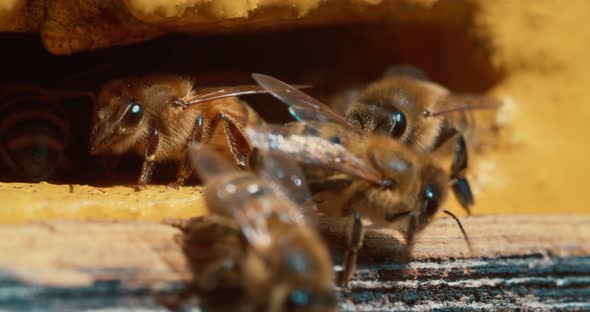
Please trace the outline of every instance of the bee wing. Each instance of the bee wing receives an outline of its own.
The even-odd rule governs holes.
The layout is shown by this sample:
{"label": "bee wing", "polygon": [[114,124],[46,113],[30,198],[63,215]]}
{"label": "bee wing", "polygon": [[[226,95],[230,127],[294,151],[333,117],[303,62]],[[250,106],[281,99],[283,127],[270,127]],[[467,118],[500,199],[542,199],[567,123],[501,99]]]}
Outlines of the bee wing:
{"label": "bee wing", "polygon": [[235,166],[221,156],[211,148],[196,142],[193,142],[190,147],[189,153],[192,167],[203,181],[205,183],[212,179],[212,178],[234,172],[237,170]]}
{"label": "bee wing", "polygon": [[[249,244],[256,250],[264,253],[273,239],[270,233],[269,226],[270,222],[280,222],[290,224],[300,224],[305,221],[304,215],[288,198],[290,194],[294,194],[293,188],[281,187],[276,186],[272,180],[284,182],[292,177],[285,176],[287,175],[299,174],[288,161],[273,157],[269,157],[268,161],[270,165],[264,170],[265,174],[257,177],[251,172],[246,172],[237,179],[228,179],[222,184],[215,184],[218,188],[209,196],[215,196],[215,201],[220,204],[210,207],[214,213],[228,216],[235,221]],[[238,170],[214,150],[208,147],[194,143],[191,147],[191,160],[195,169],[205,182],[206,187],[211,187],[210,181],[221,176],[234,172]],[[270,170],[281,170],[285,175],[275,173],[271,175]],[[302,188],[297,192],[297,197],[305,197],[302,192]],[[298,184],[294,178],[290,184],[294,185]],[[280,218],[270,218],[274,215]],[[271,181],[264,179],[269,177]]]}
{"label": "bee wing", "polygon": [[259,176],[265,180],[278,192],[282,194],[297,205],[308,219],[313,219],[314,214],[318,211],[314,202],[308,185],[303,172],[300,167],[291,157],[287,157],[276,152],[270,151],[264,156],[264,166],[258,171]]}
{"label": "bee wing", "polygon": [[309,121],[332,122],[336,123],[353,131],[359,131],[347,119],[336,113],[329,107],[318,100],[300,91],[296,88],[268,75],[256,74],[251,75],[257,83],[274,96],[279,99],[288,106],[289,111],[293,117],[299,121]]}
{"label": "bee wing", "polygon": [[[263,125],[261,126],[250,126],[245,129],[246,135],[249,139],[252,145],[266,153],[272,152],[284,155],[293,159],[298,162],[306,164],[325,167],[333,170],[351,175],[377,184],[381,183],[382,177],[374,168],[361,159],[357,157],[341,145],[318,136],[308,135],[298,133],[292,128],[276,125]],[[313,128],[313,125],[305,125]]]}
{"label": "bee wing", "polygon": [[[262,216],[268,212],[264,204],[258,205],[251,200],[257,192],[269,188],[262,184],[252,183],[245,185],[235,181],[229,180],[223,187],[215,192],[216,200],[223,202],[222,207],[215,207],[223,211],[215,211],[222,215],[230,215],[232,219],[236,221],[240,229],[248,241],[255,247],[264,247],[268,245],[270,241],[270,235],[265,222],[260,222],[260,219],[266,219]],[[206,146],[197,143],[193,143],[190,148],[190,158],[194,169],[207,186],[213,179],[236,171],[235,165],[233,166],[214,150]],[[259,197],[263,201],[267,197]],[[248,210],[245,206],[247,202]]]}
{"label": "bee wing", "polygon": [[[183,99],[184,104],[187,106],[191,106],[197,104],[222,98],[246,95],[253,94],[264,94],[270,92],[258,85],[239,85],[237,86],[228,86],[210,87],[200,88],[189,97]],[[303,85],[296,85],[295,88],[308,88],[311,86]]]}
{"label": "bee wing", "polygon": [[438,101],[429,113],[435,115],[439,115],[459,111],[465,111],[485,109],[497,109],[504,105],[502,101],[496,98],[488,96],[476,94],[460,94],[454,93],[446,96]]}

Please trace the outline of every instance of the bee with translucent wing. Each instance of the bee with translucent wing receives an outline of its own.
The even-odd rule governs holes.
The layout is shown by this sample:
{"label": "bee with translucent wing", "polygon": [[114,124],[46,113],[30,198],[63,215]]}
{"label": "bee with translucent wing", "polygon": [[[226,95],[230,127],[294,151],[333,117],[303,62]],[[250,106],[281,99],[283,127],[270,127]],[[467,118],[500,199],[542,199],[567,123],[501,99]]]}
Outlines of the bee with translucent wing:
{"label": "bee with translucent wing", "polygon": [[468,152],[465,137],[473,128],[473,120],[472,111],[482,109],[497,109],[503,104],[496,99],[482,95],[452,93],[445,88],[429,80],[423,72],[409,65],[397,65],[391,67],[382,78],[357,91],[354,97],[344,98],[350,103],[339,103],[335,105],[346,119],[356,127],[368,133],[376,133],[389,136],[402,142],[421,152],[429,153],[438,150],[449,141],[454,142],[454,157],[450,170],[453,191],[460,204],[469,212],[474,201],[471,189],[465,175],[468,165]]}
{"label": "bee with translucent wing", "polygon": [[[331,259],[322,239],[306,221],[304,209],[314,209],[309,204],[311,196],[307,190],[307,186],[298,166],[288,159],[272,153],[265,153],[259,176],[251,172],[241,171],[207,146],[200,144],[193,144],[189,152],[193,166],[205,184],[204,197],[208,208],[213,215],[223,220],[239,231],[244,238],[247,251],[238,264],[239,268],[240,284],[249,298],[255,302],[257,307],[264,306],[270,311],[334,311],[336,303],[332,287],[333,276]],[[299,204],[289,199],[294,198]]]}
{"label": "bee with translucent wing", "polygon": [[304,165],[305,174],[316,196],[325,199],[319,205],[320,211],[332,217],[345,217],[350,219],[347,235],[348,250],[340,283],[346,284],[354,270],[358,249],[362,246],[363,232],[361,217],[366,218],[379,225],[396,228],[402,231],[407,237],[406,255],[410,253],[416,233],[428,225],[445,200],[450,176],[439,168],[430,155],[416,152],[400,142],[385,136],[364,133],[349,122],[333,112],[330,108],[296,89],[269,76],[254,74],[255,80],[272,94],[287,103],[296,116],[307,121],[290,123],[284,126],[247,127],[246,133],[253,146],[264,151],[274,151],[291,157]]}
{"label": "bee with translucent wing", "polygon": [[[190,142],[195,141],[216,146],[223,150],[233,158],[238,167],[246,167],[251,148],[242,133],[244,127],[251,123],[256,124],[262,121],[253,110],[235,96],[268,92],[256,85],[246,85],[226,87],[197,88],[191,79],[176,75],[153,75],[142,77],[132,77],[112,80],[103,87],[97,97],[90,146],[90,154],[119,154],[134,151],[144,158],[136,190],[142,190],[150,181],[153,170],[157,162],[171,160],[179,162],[177,180],[168,186],[175,188],[180,187],[191,174],[187,153]],[[216,131],[221,123],[224,132]]]}

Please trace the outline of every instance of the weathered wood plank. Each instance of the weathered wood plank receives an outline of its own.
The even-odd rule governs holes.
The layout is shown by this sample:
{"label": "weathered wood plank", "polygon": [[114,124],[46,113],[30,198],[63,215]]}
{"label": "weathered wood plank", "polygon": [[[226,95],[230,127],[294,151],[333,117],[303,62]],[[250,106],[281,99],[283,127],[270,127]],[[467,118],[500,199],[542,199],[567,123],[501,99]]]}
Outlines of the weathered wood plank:
{"label": "weathered wood plank", "polygon": [[548,310],[590,310],[590,257],[555,257],[539,254],[535,255],[531,254],[523,257],[506,257],[486,259],[467,259],[430,261],[424,260],[412,262],[404,273],[398,265],[380,265],[359,270],[356,275],[344,306],[344,310],[369,310],[394,309],[425,311],[441,309],[472,310],[494,310],[501,309],[512,310],[522,308]]}
{"label": "weathered wood plank", "polygon": [[[499,215],[495,216],[480,216],[463,218],[461,222],[470,238],[476,257],[522,256],[528,254],[543,254],[563,256],[586,255],[590,254],[590,216],[566,216]],[[461,258],[470,257],[468,248],[456,223],[451,218],[442,218],[437,220],[418,237],[414,252],[414,260]],[[360,261],[374,261],[381,262],[389,260],[399,254],[404,243],[401,235],[391,230],[368,227],[364,247],[361,252]],[[335,248],[343,247],[340,243],[343,224],[321,223],[322,230],[327,238]]]}
{"label": "weathered wood plank", "polygon": [[[355,275],[350,290],[341,291],[342,309],[368,311],[394,309],[414,310],[451,309],[457,310],[512,309],[523,307],[544,310],[590,310],[590,216],[486,216],[466,218],[463,222],[476,250],[476,257],[469,257],[460,232],[452,220],[445,218],[438,220],[421,235],[415,250],[415,260],[405,267],[392,263],[402,245],[385,230],[369,230],[360,258],[360,268]],[[6,225],[0,227],[0,268],[4,273],[0,275],[0,310],[25,310],[40,309],[54,311],[93,309],[128,309],[159,310],[151,295],[152,289],[177,287],[191,275],[175,237],[180,231],[164,224],[131,222],[49,222],[24,225]],[[328,240],[338,250],[338,225],[324,225]]]}

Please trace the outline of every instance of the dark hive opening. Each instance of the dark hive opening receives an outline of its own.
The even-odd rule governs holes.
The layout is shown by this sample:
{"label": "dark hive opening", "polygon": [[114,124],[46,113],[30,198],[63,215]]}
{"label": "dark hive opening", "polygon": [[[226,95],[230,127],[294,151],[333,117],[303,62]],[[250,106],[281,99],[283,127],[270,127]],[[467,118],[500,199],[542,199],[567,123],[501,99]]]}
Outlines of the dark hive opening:
{"label": "dark hive opening", "polygon": [[[268,73],[284,81],[314,85],[308,92],[321,99],[347,87],[366,83],[381,76],[390,65],[404,63],[411,64],[423,70],[435,81],[457,92],[485,92],[501,78],[501,73],[493,68],[482,42],[472,35],[467,24],[418,20],[377,25],[344,25],[272,32],[199,36],[173,35],[134,45],[65,56],[54,56],[45,51],[37,36],[29,35],[3,35],[0,44],[4,57],[1,66],[3,73],[0,78],[2,85],[27,83],[49,88],[96,91],[108,80],[116,77],[157,72],[169,72],[190,75],[201,85],[225,85],[251,83],[250,72]],[[59,171],[49,181],[76,183],[95,183],[107,172],[119,183],[133,183],[139,171],[140,159],[127,155],[122,162],[100,161],[88,155],[87,146],[92,103],[89,99],[79,98],[63,103],[72,137],[66,150],[69,169]],[[290,120],[285,107],[268,96],[251,96],[245,99],[269,122],[284,122]],[[168,170],[158,169],[154,178],[167,181],[174,176],[174,165]],[[5,120],[10,116],[1,116]]]}

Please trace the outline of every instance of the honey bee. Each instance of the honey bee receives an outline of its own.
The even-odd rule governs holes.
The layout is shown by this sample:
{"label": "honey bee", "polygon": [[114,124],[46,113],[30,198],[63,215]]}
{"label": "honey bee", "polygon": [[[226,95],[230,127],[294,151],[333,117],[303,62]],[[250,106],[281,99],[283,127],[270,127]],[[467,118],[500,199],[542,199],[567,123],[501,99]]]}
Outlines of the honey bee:
{"label": "honey bee", "polygon": [[[171,160],[179,162],[177,180],[168,186],[175,188],[180,187],[191,174],[187,151],[191,140],[213,145],[225,151],[229,150],[237,165],[242,168],[246,167],[250,148],[242,133],[242,129],[249,124],[262,122],[257,114],[248,106],[235,96],[267,92],[256,85],[245,85],[229,87],[217,87],[196,89],[191,79],[175,75],[155,75],[143,77],[134,77],[112,80],[103,87],[97,97],[90,143],[90,154],[120,154],[135,150],[144,159],[136,190],[142,190],[150,181],[156,162]],[[223,124],[223,133],[216,131],[220,123]]]}
{"label": "honey bee", "polygon": [[[450,177],[435,161],[430,154],[420,153],[400,142],[379,134],[367,134],[320,102],[298,90],[269,76],[254,73],[253,78],[265,89],[288,104],[292,114],[303,121],[292,122],[280,127],[269,125],[247,127],[246,133],[252,145],[263,151],[271,151],[291,157],[304,165],[305,173],[320,211],[330,217],[343,217],[349,220],[347,239],[348,249],[342,273],[339,278],[339,285],[346,285],[354,270],[358,251],[362,245],[364,229],[361,218],[369,219],[374,224],[398,229],[406,235],[407,243],[404,255],[408,258],[413,246],[415,235],[427,226],[446,200]],[[457,218],[446,210],[444,212],[453,216],[458,223],[468,245],[471,249],[466,233]]]}
{"label": "honey bee", "polygon": [[[248,299],[248,294],[242,284],[242,273],[249,267],[244,267],[242,263],[251,263],[243,260],[254,256],[236,224],[227,219],[212,215],[206,215],[187,220],[165,220],[164,222],[181,230],[183,235],[178,236],[180,244],[192,274],[192,279],[185,284],[181,289],[164,295],[160,292],[154,293],[156,301],[171,310],[177,311],[194,297],[198,298],[199,308],[203,311],[254,311],[258,303]],[[233,298],[228,302],[227,298]]]}
{"label": "honey bee", "polygon": [[[207,265],[194,266],[197,288],[210,294],[223,290],[229,290],[237,294],[243,293],[247,303],[257,311],[263,307],[269,311],[335,311],[336,301],[332,287],[333,273],[331,258],[320,236],[308,224],[304,212],[305,198],[310,198],[305,181],[297,165],[290,160],[270,154],[265,154],[264,165],[258,176],[252,172],[239,170],[209,147],[195,143],[190,148],[190,157],[195,170],[205,183],[204,197],[208,208],[212,214],[201,219],[197,226],[206,231],[198,231],[201,235],[194,236],[191,242],[214,249],[201,251],[197,256],[202,261],[205,257]],[[303,201],[297,204],[288,198],[299,198]],[[215,240],[207,239],[207,235]]]}
{"label": "honey bee", "polygon": [[332,105],[351,123],[368,133],[377,133],[394,138],[421,152],[429,153],[438,149],[448,141],[454,141],[454,158],[450,169],[453,192],[460,203],[469,213],[474,201],[470,186],[465,176],[468,165],[468,151],[464,137],[472,131],[474,120],[471,111],[477,109],[494,109],[500,107],[502,103],[493,98],[474,94],[456,94],[433,82],[420,70],[409,65],[397,65],[390,68],[382,78],[355,92],[346,91],[346,95],[353,92],[354,96],[341,97]]}
{"label": "honey bee", "polygon": [[29,182],[35,182],[44,181],[54,176],[58,169],[66,168],[67,164],[66,150],[71,141],[70,134],[71,126],[63,106],[63,100],[92,96],[88,92],[48,89],[33,85],[6,85],[0,88],[0,137],[0,158],[10,177]]}

